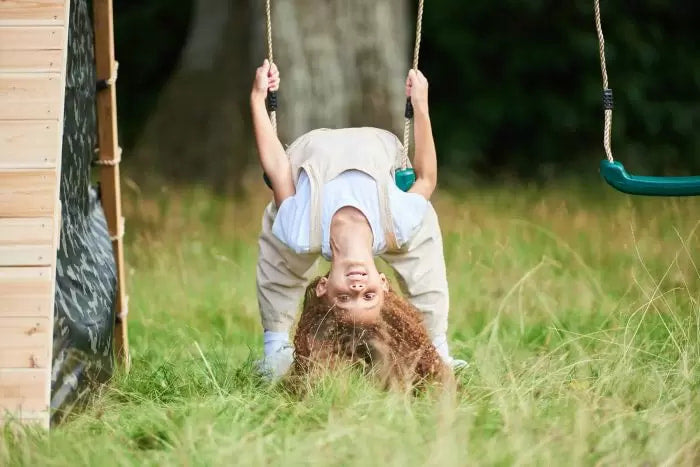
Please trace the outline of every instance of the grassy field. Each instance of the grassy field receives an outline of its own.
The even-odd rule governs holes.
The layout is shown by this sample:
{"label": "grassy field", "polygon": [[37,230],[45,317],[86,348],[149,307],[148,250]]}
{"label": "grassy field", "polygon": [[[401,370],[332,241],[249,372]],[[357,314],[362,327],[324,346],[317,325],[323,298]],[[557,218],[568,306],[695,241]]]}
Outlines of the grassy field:
{"label": "grassy field", "polygon": [[262,346],[255,294],[256,237],[266,194],[264,190],[244,201],[215,199],[203,189],[169,190],[148,194],[125,186],[133,367],[130,375],[118,375],[88,409],[46,435],[33,432],[0,436],[0,465],[290,465],[313,464],[372,465],[699,465],[700,453],[700,199],[631,199],[595,183],[590,193],[581,188],[473,190],[440,193],[435,201],[443,229],[451,292],[450,338],[454,355],[471,361],[455,393],[432,393],[419,397],[384,393],[350,374],[324,380],[301,400],[260,382],[252,370],[252,361],[260,355]]}

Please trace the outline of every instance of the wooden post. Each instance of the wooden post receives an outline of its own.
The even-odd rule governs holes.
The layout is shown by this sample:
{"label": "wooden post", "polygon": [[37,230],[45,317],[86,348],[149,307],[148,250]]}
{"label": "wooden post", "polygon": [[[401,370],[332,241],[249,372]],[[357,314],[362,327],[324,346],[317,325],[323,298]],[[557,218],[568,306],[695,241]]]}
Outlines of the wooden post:
{"label": "wooden post", "polygon": [[101,200],[112,242],[117,272],[117,293],[115,305],[116,318],[114,335],[116,356],[128,372],[130,364],[127,327],[128,299],[126,292],[123,251],[124,220],[122,216],[121,207],[120,175],[119,164],[121,156],[121,149],[118,144],[118,137],[116,111],[116,87],[117,65],[114,54],[114,41],[112,0],[94,0],[95,57],[98,83],[97,100],[98,137],[101,193]]}

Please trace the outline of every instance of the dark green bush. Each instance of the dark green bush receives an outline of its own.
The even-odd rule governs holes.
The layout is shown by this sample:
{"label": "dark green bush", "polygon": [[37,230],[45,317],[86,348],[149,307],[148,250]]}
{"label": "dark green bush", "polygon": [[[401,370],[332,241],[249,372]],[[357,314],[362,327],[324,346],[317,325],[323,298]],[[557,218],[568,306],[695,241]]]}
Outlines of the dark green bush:
{"label": "dark green bush", "polygon": [[[594,173],[602,153],[601,76],[591,0],[555,1],[534,0],[468,1],[433,0],[426,2],[421,66],[431,80],[431,105],[442,165],[467,171],[473,169],[484,175],[500,175],[504,171],[522,176],[545,175],[582,167]],[[615,156],[635,170],[662,173],[700,172],[700,37],[697,26],[700,19],[700,4],[689,0],[675,2],[603,0],[602,5],[610,83],[615,93],[613,148]]]}

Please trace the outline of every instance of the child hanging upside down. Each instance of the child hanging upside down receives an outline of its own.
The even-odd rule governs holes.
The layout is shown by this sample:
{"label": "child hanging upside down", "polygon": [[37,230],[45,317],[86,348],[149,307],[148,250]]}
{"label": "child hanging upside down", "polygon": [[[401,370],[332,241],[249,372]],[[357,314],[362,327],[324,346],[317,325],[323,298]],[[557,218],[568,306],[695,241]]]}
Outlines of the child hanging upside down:
{"label": "child hanging upside down", "polygon": [[[443,363],[455,369],[466,366],[466,362],[451,358],[446,337],[449,301],[441,233],[436,213],[429,201],[436,185],[437,173],[436,154],[428,110],[428,82],[421,72],[409,71],[405,89],[414,107],[415,170],[417,179],[408,192],[401,191],[394,182],[394,170],[402,154],[402,145],[393,133],[375,128],[318,129],[301,136],[285,151],[271,124],[266,107],[267,89],[277,91],[280,80],[277,67],[266,60],[257,70],[251,96],[251,107],[257,147],[262,167],[271,182],[274,199],[264,211],[257,269],[257,293],[264,333],[263,370],[274,379],[285,376],[294,361],[294,351],[289,338],[300,300],[308,286],[306,302],[321,302],[344,322],[359,326],[373,326],[386,315],[383,308],[387,295],[391,294],[392,307],[397,304],[384,274],[378,272],[373,257],[380,256],[395,270],[406,299],[420,312],[426,333]],[[328,274],[312,282],[319,253],[332,263]]]}

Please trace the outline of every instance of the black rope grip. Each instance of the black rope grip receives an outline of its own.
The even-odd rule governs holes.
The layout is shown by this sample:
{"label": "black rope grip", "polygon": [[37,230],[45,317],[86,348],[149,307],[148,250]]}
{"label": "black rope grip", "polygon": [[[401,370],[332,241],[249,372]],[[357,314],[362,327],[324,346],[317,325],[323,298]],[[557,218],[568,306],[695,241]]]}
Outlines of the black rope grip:
{"label": "black rope grip", "polygon": [[410,97],[408,97],[406,101],[405,112],[405,118],[408,119],[412,119],[414,115],[414,110],[411,101]]}
{"label": "black rope grip", "polygon": [[603,106],[604,110],[612,110],[613,108],[613,93],[612,89],[606,88],[603,92]]}
{"label": "black rope grip", "polygon": [[267,102],[267,106],[269,111],[276,111],[278,107],[277,92],[278,91],[270,91],[269,93],[268,91]]}

